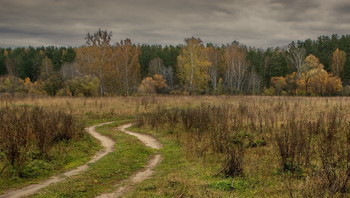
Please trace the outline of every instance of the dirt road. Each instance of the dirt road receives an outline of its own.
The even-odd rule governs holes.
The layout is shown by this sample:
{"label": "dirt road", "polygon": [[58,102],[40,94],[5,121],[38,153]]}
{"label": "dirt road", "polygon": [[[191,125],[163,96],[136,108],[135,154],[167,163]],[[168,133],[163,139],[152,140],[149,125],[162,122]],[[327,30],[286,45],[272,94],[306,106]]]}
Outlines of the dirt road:
{"label": "dirt road", "polygon": [[[97,153],[89,162],[74,169],[58,175],[52,177],[44,181],[34,184],[25,187],[20,189],[9,191],[4,194],[0,195],[0,198],[18,198],[27,196],[31,195],[35,193],[41,189],[46,187],[51,184],[59,182],[88,169],[88,164],[93,163],[97,161],[109,153],[113,151],[113,147],[115,143],[113,140],[96,132],[95,128],[104,125],[114,123],[112,122],[106,122],[86,128],[85,130],[89,133],[95,138],[99,140],[104,148],[101,152]],[[160,162],[162,158],[160,154],[157,154],[151,159],[143,170],[137,172],[128,179],[123,182],[121,187],[116,187],[117,189],[113,193],[103,194],[97,197],[101,198],[118,197],[128,191],[136,184],[141,182],[149,177],[153,174],[153,170],[156,165]],[[130,131],[125,129],[129,127],[133,124],[126,124],[119,127],[118,126],[119,130],[128,134],[136,137],[147,146],[154,149],[160,149],[162,146],[156,139],[151,136]]]}
{"label": "dirt road", "polygon": [[[135,184],[139,183],[148,178],[152,175],[154,171],[153,170],[158,163],[162,160],[162,158],[160,154],[156,154],[151,160],[150,159],[146,167],[142,170],[138,172],[137,172],[124,182],[121,182],[123,185],[117,188],[114,192],[110,193],[108,193],[97,196],[97,198],[113,198],[118,197],[129,191]],[[134,132],[125,129],[131,126],[131,124],[126,124],[121,126],[118,129],[128,134],[136,137],[147,146],[154,149],[158,149],[162,148],[162,147],[161,143],[151,136]]]}

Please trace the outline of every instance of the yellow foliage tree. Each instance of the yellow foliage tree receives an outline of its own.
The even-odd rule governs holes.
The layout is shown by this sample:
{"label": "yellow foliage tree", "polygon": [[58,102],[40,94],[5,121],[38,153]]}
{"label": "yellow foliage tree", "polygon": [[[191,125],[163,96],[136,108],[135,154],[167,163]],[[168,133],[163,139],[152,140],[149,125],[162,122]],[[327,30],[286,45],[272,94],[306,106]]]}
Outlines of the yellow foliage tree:
{"label": "yellow foliage tree", "polygon": [[130,95],[132,92],[137,91],[137,87],[139,83],[140,79],[140,65],[138,59],[140,52],[140,46],[132,43],[130,39],[125,39],[116,44],[115,52],[114,67],[115,65],[114,71],[117,72],[116,75],[118,82],[116,82],[115,86],[122,85],[115,91],[125,95]]}
{"label": "yellow foliage tree", "polygon": [[272,77],[271,79],[271,83],[272,85],[275,89],[276,94],[279,95],[280,95],[283,90],[287,87],[286,79],[283,77]]}
{"label": "yellow foliage tree", "polygon": [[[311,54],[305,58],[305,64],[302,66],[303,70],[302,68],[303,74],[302,72],[301,78],[299,82],[299,85],[304,85],[304,88],[305,94],[309,94],[309,86],[310,82],[314,75],[316,75],[322,71],[324,67],[324,66],[319,60],[317,57]],[[302,82],[303,81],[305,82]]]}
{"label": "yellow foliage tree", "polygon": [[338,48],[333,52],[332,61],[332,66],[331,64],[332,73],[337,76],[341,78],[343,74],[345,62],[346,62],[346,53],[343,51],[338,49]]}
{"label": "yellow foliage tree", "polygon": [[208,67],[210,66],[210,62],[208,61],[206,48],[203,45],[202,41],[198,38],[191,38],[185,39],[186,45],[182,49],[180,54],[177,59],[178,61],[177,69],[179,81],[183,86],[185,90],[189,92],[189,94],[196,93],[200,93],[206,89],[207,90],[209,77],[208,72]]}
{"label": "yellow foliage tree", "polygon": [[77,48],[75,49],[76,53],[76,61],[77,69],[82,73],[86,75],[91,75],[97,77],[100,81],[99,92],[103,95],[111,93],[113,89],[113,85],[112,85],[110,80],[114,79],[112,70],[113,72],[112,60],[114,55],[112,46],[98,46],[88,46]]}
{"label": "yellow foliage tree", "polygon": [[334,95],[342,91],[342,84],[341,79],[330,74],[326,71],[322,69],[317,72],[319,73],[315,73],[312,77],[308,83],[310,88],[309,93],[309,94],[322,95],[322,96],[327,95]]}

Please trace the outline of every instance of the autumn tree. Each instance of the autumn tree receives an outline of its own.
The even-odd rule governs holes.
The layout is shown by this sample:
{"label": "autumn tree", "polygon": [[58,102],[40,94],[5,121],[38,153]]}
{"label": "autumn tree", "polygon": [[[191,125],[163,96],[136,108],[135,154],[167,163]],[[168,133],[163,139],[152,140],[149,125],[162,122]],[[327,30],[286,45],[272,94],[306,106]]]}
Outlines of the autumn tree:
{"label": "autumn tree", "polygon": [[233,43],[225,47],[224,52],[224,59],[225,71],[224,78],[225,84],[228,88],[231,94],[235,92],[241,92],[243,89],[243,87],[249,73],[249,64],[246,58],[246,54],[244,50],[237,44]]}
{"label": "autumn tree", "polygon": [[147,77],[144,79],[142,81],[138,89],[139,93],[144,94],[165,93],[166,91],[167,86],[166,81],[162,75],[156,74],[152,76],[154,77]]}
{"label": "autumn tree", "polygon": [[302,72],[302,66],[304,65],[304,61],[306,56],[306,52],[305,48],[298,48],[294,46],[292,46],[289,50],[288,55],[288,59],[293,67],[296,71],[297,73],[297,77],[299,77]]}
{"label": "autumn tree", "polygon": [[261,88],[261,78],[258,74],[253,68],[249,73],[247,81],[248,81],[247,84],[247,90],[252,94],[258,94],[260,92]]}
{"label": "autumn tree", "polygon": [[155,57],[157,58],[152,59],[149,64],[148,69],[148,75],[151,76],[157,74],[163,74],[163,72],[165,67],[164,62],[160,57]]}
{"label": "autumn tree", "polygon": [[87,33],[86,38],[85,36],[86,44],[89,46],[101,46],[99,47],[105,46],[109,46],[111,45],[110,41],[111,43],[112,32],[108,32],[107,30],[102,31],[104,30],[99,29],[97,32],[90,34],[91,33]]}
{"label": "autumn tree", "polygon": [[54,73],[53,66],[51,59],[49,59],[46,55],[45,57],[42,61],[41,67],[40,70],[40,77],[41,79],[45,79],[50,78],[48,77]]}
{"label": "autumn tree", "polygon": [[130,39],[125,39],[116,44],[114,63],[114,69],[119,73],[115,76],[118,76],[118,81],[120,81],[118,89],[119,94],[128,95],[136,91],[140,80],[140,66],[139,62],[140,46],[132,43]]}
{"label": "autumn tree", "polygon": [[99,29],[97,32],[92,34],[88,33],[86,37],[86,42],[87,46],[82,47],[76,49],[76,61],[78,70],[82,73],[86,75],[92,75],[98,78],[100,82],[99,90],[101,95],[104,95],[112,92],[111,83],[110,79],[113,79],[111,72],[113,69],[112,64],[112,60],[114,55],[113,48],[110,43],[112,34],[111,32],[107,32],[107,30],[103,31]]}
{"label": "autumn tree", "polygon": [[159,74],[163,76],[166,80],[168,85],[172,88],[173,88],[174,80],[174,73],[172,67],[168,66],[165,65],[163,59],[159,58],[161,57],[156,57],[150,61],[148,68],[148,76],[152,76],[156,74]]}
{"label": "autumn tree", "polygon": [[305,87],[305,94],[308,94],[309,92],[308,87],[309,89],[310,82],[313,76],[317,75],[320,72],[324,69],[324,65],[321,63],[317,57],[311,54],[305,58],[305,62],[303,66],[302,67],[302,73],[303,71],[301,78],[303,79]]}
{"label": "autumn tree", "polygon": [[336,95],[342,91],[342,83],[340,78],[328,73],[324,68],[323,64],[319,60],[317,57],[311,54],[305,58],[304,62],[305,62],[302,66],[302,73],[298,76],[297,72],[293,72],[292,74],[288,74],[285,78],[281,77],[275,77],[271,78],[272,84],[277,91],[281,88],[286,89],[289,94],[314,95],[319,95],[323,96],[328,95]]}
{"label": "autumn tree", "polygon": [[346,53],[338,48],[333,52],[332,61],[331,70],[333,74],[341,78],[343,77],[344,66],[346,61]]}
{"label": "autumn tree", "polygon": [[203,45],[202,41],[198,38],[193,37],[185,39],[186,45],[182,49],[180,54],[178,58],[177,72],[179,80],[185,91],[189,92],[189,94],[196,93],[202,93],[207,87],[209,77],[208,74],[208,67],[211,65],[207,58],[207,54],[206,49]]}
{"label": "autumn tree", "polygon": [[342,83],[340,78],[328,73],[324,70],[322,69],[317,71],[312,77],[308,83],[310,88],[309,89],[309,94],[312,94],[324,96],[335,95],[341,92],[342,90]]}
{"label": "autumn tree", "polygon": [[99,91],[101,95],[105,95],[107,91],[106,88],[106,82],[107,84],[106,77],[107,73],[106,73],[108,66],[106,62],[103,61],[106,60],[107,55],[106,50],[102,50],[97,46],[82,46],[84,47],[77,48],[76,51],[76,63],[78,71],[85,75],[91,75],[96,77],[100,80],[100,84]]}
{"label": "autumn tree", "polygon": [[275,94],[277,95],[281,95],[282,91],[287,87],[286,79],[283,77],[272,77],[271,80],[271,84],[275,89]]}
{"label": "autumn tree", "polygon": [[218,84],[220,72],[222,64],[222,49],[221,51],[218,47],[212,46],[208,46],[207,49],[208,55],[208,59],[210,63],[210,67],[208,68],[208,72],[210,80],[211,89],[212,89],[214,93],[217,93],[218,91]]}

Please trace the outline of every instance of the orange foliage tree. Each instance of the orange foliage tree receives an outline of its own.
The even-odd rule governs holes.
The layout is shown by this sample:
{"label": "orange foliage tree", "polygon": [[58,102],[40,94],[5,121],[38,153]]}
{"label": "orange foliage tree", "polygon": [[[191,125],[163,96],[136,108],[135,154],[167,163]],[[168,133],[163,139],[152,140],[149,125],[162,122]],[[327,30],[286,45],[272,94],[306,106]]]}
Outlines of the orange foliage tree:
{"label": "orange foliage tree", "polygon": [[139,93],[144,94],[148,94],[161,93],[166,91],[167,86],[166,81],[162,75],[156,74],[152,76],[154,77],[147,77],[144,79],[142,81],[138,89]]}
{"label": "orange foliage tree", "polygon": [[287,74],[285,78],[281,77],[275,77],[271,78],[271,82],[273,87],[275,88],[276,94],[280,94],[280,91],[285,90],[291,95],[322,95],[322,96],[339,94],[342,90],[342,83],[340,78],[329,73],[325,70],[323,65],[318,58],[311,54],[305,58],[304,64],[301,68],[302,72],[300,76],[295,72],[291,74]]}
{"label": "orange foliage tree", "polygon": [[111,37],[111,33],[99,30],[97,33],[92,34],[88,34],[86,38],[88,46],[81,47],[76,49],[76,65],[80,73],[91,76],[97,77],[99,81],[99,90],[101,95],[129,95],[136,91],[140,80],[139,76],[140,66],[138,59],[140,53],[140,49],[139,45],[134,45],[129,38],[119,42],[114,45],[110,45]]}

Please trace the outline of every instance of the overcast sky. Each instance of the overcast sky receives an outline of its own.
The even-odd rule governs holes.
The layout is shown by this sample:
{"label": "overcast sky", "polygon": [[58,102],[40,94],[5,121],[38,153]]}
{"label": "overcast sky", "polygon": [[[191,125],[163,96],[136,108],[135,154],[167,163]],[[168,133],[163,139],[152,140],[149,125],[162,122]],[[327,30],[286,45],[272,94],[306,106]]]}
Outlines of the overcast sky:
{"label": "overcast sky", "polygon": [[350,34],[350,0],[344,0],[0,0],[0,47],[55,45],[62,46],[80,46],[85,44],[84,38],[87,32],[96,32],[99,27],[113,32],[113,42],[130,37],[134,43],[163,44],[182,44],[184,39],[191,36],[200,37],[205,43],[210,42],[217,44],[229,43],[235,40],[247,45],[259,47],[284,46],[294,40],[315,39],[320,35],[343,34]]}

